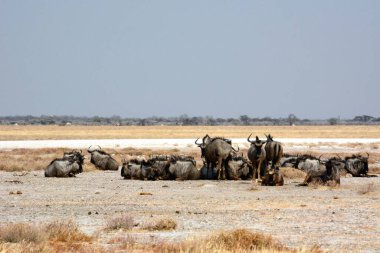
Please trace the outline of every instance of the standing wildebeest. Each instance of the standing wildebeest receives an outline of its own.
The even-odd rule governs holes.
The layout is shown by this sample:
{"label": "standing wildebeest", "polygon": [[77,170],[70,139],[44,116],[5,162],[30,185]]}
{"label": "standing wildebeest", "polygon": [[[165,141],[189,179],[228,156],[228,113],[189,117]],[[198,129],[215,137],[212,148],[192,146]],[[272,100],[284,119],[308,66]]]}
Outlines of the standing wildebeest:
{"label": "standing wildebeest", "polygon": [[99,148],[92,149],[91,146],[90,146],[87,151],[91,154],[91,163],[94,164],[96,168],[103,170],[118,170],[119,166],[115,159],[111,157],[112,156],[108,154],[102,150],[101,150],[100,146],[98,146]]}
{"label": "standing wildebeest", "polygon": [[201,156],[204,157],[204,162],[208,169],[209,170],[216,166],[217,170],[218,176],[217,175],[218,180],[225,179],[225,171],[227,167],[227,164],[231,157],[234,152],[238,152],[239,149],[235,150],[231,145],[231,141],[227,139],[219,137],[212,138],[207,135],[203,137],[201,145],[196,142],[199,138],[195,141],[196,145],[201,148]]}
{"label": "standing wildebeest", "polygon": [[83,168],[82,168],[84,160],[84,156],[80,153],[76,151],[74,151],[70,153],[65,153],[63,158],[56,159],[51,162],[48,166],[45,171],[45,177],[75,177],[75,173],[76,174],[83,172]]}
{"label": "standing wildebeest", "polygon": [[369,155],[367,152],[367,157],[366,157],[359,155],[354,155],[350,157],[345,157],[345,168],[348,173],[352,174],[353,177],[368,177],[368,161]]}
{"label": "standing wildebeest", "polygon": [[252,178],[253,174],[253,168],[247,159],[242,156],[239,156],[235,155],[237,156],[232,156],[231,160],[229,160],[227,168],[227,178],[231,180],[236,180],[241,179],[246,180]]}
{"label": "standing wildebeest", "polygon": [[273,165],[272,166],[276,167],[280,166],[280,161],[283,155],[283,148],[280,142],[274,141],[273,142],[273,137],[269,134],[264,136],[268,137],[267,138],[265,147],[266,155],[266,162],[267,164],[271,163]]}
{"label": "standing wildebeest", "polygon": [[305,186],[311,183],[324,184],[333,185],[340,184],[340,180],[339,165],[338,163],[332,160],[325,162],[321,162],[320,158],[316,158],[311,156],[302,156],[297,159],[296,168],[297,168],[306,172],[306,176],[303,182],[298,186]]}
{"label": "standing wildebeest", "polygon": [[284,184],[284,180],[282,175],[278,167],[273,166],[270,162],[266,167],[264,175],[262,179],[262,185],[265,186],[283,186]]}
{"label": "standing wildebeest", "polygon": [[252,134],[250,134],[247,139],[247,141],[251,143],[251,145],[247,152],[248,157],[251,162],[253,166],[254,172],[253,179],[256,178],[256,174],[257,176],[257,180],[260,181],[260,179],[264,174],[264,173],[266,166],[266,153],[264,145],[266,143],[265,141],[261,141],[256,135],[256,141],[251,141],[250,138]]}

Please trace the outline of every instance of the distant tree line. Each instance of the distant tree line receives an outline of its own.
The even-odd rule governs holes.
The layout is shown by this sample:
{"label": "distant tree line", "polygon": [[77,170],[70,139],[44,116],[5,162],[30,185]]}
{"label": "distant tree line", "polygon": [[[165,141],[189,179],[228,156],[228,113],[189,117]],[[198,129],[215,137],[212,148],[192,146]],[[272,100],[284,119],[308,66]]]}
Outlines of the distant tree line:
{"label": "distant tree line", "polygon": [[242,115],[237,118],[215,118],[211,116],[207,116],[203,117],[199,116],[195,116],[191,117],[185,114],[177,117],[156,117],[156,116],[144,118],[123,118],[116,115],[109,117],[103,117],[97,116],[89,117],[67,116],[50,116],[46,115],[36,116],[6,116],[0,117],[0,125],[59,125],[63,126],[68,125],[96,125],[133,126],[167,125],[179,125],[188,126],[199,125],[216,126],[221,125],[225,126],[248,125],[380,125],[380,118],[376,118],[371,116],[365,115],[357,116],[351,119],[340,119],[339,117],[335,117],[327,119],[301,119],[293,114],[289,114],[288,117],[282,118],[277,118],[265,117],[261,118],[257,117],[251,117],[247,115]]}

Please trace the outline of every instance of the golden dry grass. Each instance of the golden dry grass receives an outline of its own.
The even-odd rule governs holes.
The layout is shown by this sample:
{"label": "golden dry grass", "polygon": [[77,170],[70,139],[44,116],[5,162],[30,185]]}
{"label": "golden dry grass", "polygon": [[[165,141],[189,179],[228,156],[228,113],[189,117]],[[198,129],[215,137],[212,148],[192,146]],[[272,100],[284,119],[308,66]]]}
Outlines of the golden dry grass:
{"label": "golden dry grass", "polygon": [[207,133],[212,136],[223,136],[229,138],[245,138],[251,133],[262,136],[266,133],[270,133],[276,138],[380,138],[380,126],[0,126],[0,140],[38,140],[61,139],[133,139],[144,138],[148,139],[153,138],[195,138],[203,136]]}
{"label": "golden dry grass", "polygon": [[238,230],[219,232],[205,238],[198,238],[185,241],[184,242],[174,243],[163,242],[149,245],[145,245],[137,244],[133,238],[127,238],[123,244],[116,249],[119,250],[124,250],[128,252],[161,252],[168,253],[181,252],[185,253],[190,252],[195,253],[218,252],[216,253],[233,252],[237,253],[250,252],[269,252],[273,253],[282,252],[294,252],[292,253],[301,252],[320,253],[322,252],[319,247],[314,247],[310,249],[291,249],[282,245],[271,237],[260,233],[254,233],[244,229],[236,229]]}
{"label": "golden dry grass", "polygon": [[165,219],[161,219],[151,223],[149,223],[143,227],[145,228],[143,229],[154,231],[171,230],[175,230],[177,226],[177,222],[172,219],[166,218]]}
{"label": "golden dry grass", "polygon": [[0,252],[42,252],[46,253],[55,252],[158,252],[191,252],[195,253],[218,252],[233,252],[237,253],[244,252],[269,252],[273,253],[282,252],[291,252],[295,253],[299,252],[322,253],[323,251],[317,246],[307,249],[292,249],[284,246],[270,236],[259,233],[255,233],[242,228],[237,230],[215,233],[205,238],[195,238],[180,242],[168,242],[162,241],[154,243],[142,244],[136,243],[136,240],[128,235],[111,239],[107,244],[99,244],[96,240],[90,241],[48,241],[33,242],[21,241],[16,243],[0,242]]}

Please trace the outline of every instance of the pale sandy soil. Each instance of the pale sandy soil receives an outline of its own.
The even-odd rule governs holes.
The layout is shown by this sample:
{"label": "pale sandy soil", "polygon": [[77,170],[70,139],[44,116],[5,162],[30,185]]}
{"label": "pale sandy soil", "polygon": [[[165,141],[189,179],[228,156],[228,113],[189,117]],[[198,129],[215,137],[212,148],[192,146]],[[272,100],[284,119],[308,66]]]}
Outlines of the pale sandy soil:
{"label": "pale sandy soil", "polygon": [[[80,174],[75,178],[45,178],[42,170],[26,172],[0,172],[0,224],[12,222],[48,222],[58,219],[73,219],[85,233],[99,235],[98,243],[106,244],[113,238],[127,238],[132,236],[137,241],[147,242],[156,241],[175,241],[207,235],[215,231],[245,228],[273,236],[285,245],[297,248],[318,245],[325,249],[335,252],[380,252],[380,220],[379,216],[380,204],[380,177],[370,178],[342,178],[340,187],[335,188],[321,187],[295,187],[303,178],[286,179],[284,187],[265,187],[246,181],[134,181],[121,179],[120,172],[91,171]],[[379,139],[331,140],[325,141],[320,139],[308,140],[282,140],[286,152],[297,150],[308,152],[321,149],[325,152],[359,152],[370,150],[374,153],[379,151]],[[128,232],[122,231],[108,232],[104,230],[106,220],[116,214],[128,214],[135,219],[140,228],[145,224],[161,218],[171,218],[177,222],[178,227],[175,231],[163,232],[149,232],[138,228]],[[119,146],[108,146],[112,148],[123,148],[129,145],[154,149],[155,147],[182,150],[195,149],[193,139],[135,140],[130,143],[119,143]],[[84,148],[92,144],[99,144],[100,140],[71,140],[57,143],[58,147]],[[40,141],[36,142],[22,141],[23,148],[39,148],[42,143],[50,145],[58,141]],[[246,149],[246,140],[233,139],[234,144]],[[11,142],[0,142],[1,149],[11,149],[15,146],[7,146]],[[110,140],[109,145],[117,145],[120,140]],[[153,195],[140,195],[139,192],[147,192]],[[22,191],[19,195],[10,192]],[[105,142],[100,145],[108,147]]]}
{"label": "pale sandy soil", "polygon": [[[57,219],[74,219],[82,230],[89,234],[100,233],[99,242],[106,243],[113,237],[122,237],[133,236],[138,241],[157,241],[182,239],[207,235],[214,231],[244,228],[272,235],[281,242],[291,247],[299,247],[319,245],[324,249],[336,251],[349,251],[378,252],[380,248],[380,220],[378,211],[380,207],[380,177],[372,178],[342,178],[342,185],[338,188],[316,187],[295,187],[296,183],[303,179],[287,180],[284,187],[265,187],[256,185],[246,181],[154,181],[139,181],[123,180],[118,172],[89,172],[80,174],[77,178],[43,178],[43,171],[34,171],[22,176],[21,173],[0,172],[0,214],[0,223],[17,222],[46,222]],[[109,233],[102,230],[106,219],[117,213],[129,214],[141,225],[162,218],[172,218],[178,223],[178,229],[170,232],[156,232],[138,231],[124,232],[120,231]],[[374,186],[372,190],[365,194],[359,192],[370,185]],[[22,191],[21,195],[10,195],[9,191]],[[153,195],[139,195],[140,192],[149,192]],[[14,183],[13,180],[17,180],[22,183]]]}

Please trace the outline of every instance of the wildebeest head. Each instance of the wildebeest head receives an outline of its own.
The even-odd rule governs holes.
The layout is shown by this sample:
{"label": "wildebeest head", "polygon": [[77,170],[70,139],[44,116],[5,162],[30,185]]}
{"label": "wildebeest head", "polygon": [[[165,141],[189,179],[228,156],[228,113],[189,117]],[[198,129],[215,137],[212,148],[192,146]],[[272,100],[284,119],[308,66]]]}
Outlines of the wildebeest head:
{"label": "wildebeest head", "polygon": [[64,154],[63,158],[68,159],[72,159],[78,162],[83,165],[85,157],[84,156],[82,153],[82,150],[79,151],[73,150],[70,152],[64,152]]}
{"label": "wildebeest head", "polygon": [[86,150],[90,153],[93,153],[95,151],[100,151],[101,149],[102,148],[98,145],[92,146],[92,145]]}
{"label": "wildebeest head", "polygon": [[268,135],[264,134],[266,136],[267,140],[267,142],[273,141],[273,135],[272,137],[269,133]]}
{"label": "wildebeest head", "polygon": [[256,136],[256,140],[254,141],[250,140],[250,138],[252,134],[252,133],[248,136],[247,141],[251,143],[251,147],[253,145],[257,151],[257,154],[260,154],[262,146],[266,143],[266,141],[262,141],[257,137],[259,136]]}
{"label": "wildebeest head", "polygon": [[345,157],[346,170],[354,176],[356,176],[367,175],[368,171],[368,161],[369,155],[367,152],[367,157],[360,155],[354,155],[350,157]]}
{"label": "wildebeest head", "polygon": [[204,157],[205,155],[205,147],[206,147],[209,142],[210,144],[211,138],[207,133],[202,139],[202,143],[198,143],[199,137],[195,142],[195,143],[201,150],[201,157]]}

